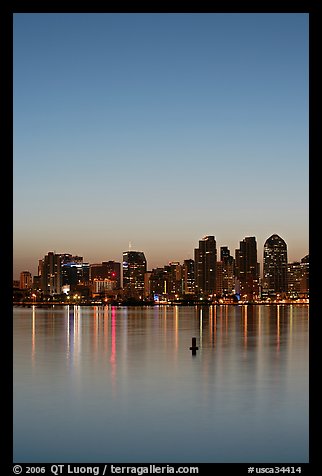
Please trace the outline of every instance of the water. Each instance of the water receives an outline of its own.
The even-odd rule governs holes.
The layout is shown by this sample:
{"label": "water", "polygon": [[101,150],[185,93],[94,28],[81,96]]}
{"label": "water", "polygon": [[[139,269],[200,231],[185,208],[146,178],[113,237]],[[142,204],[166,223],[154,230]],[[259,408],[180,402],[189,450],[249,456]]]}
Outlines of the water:
{"label": "water", "polygon": [[[136,308],[98,307],[14,308],[14,462],[131,463],[218,463],[241,462],[308,463],[308,386],[309,382],[308,335],[309,310],[307,305],[282,306],[256,305],[255,306],[173,307]],[[194,335],[200,347],[195,357],[189,349]]]}

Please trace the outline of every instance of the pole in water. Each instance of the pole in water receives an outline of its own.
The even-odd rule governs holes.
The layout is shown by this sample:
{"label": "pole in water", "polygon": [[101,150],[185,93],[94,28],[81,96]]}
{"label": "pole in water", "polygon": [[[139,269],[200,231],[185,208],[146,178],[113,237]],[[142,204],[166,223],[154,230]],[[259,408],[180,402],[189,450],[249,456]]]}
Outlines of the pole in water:
{"label": "pole in water", "polygon": [[190,348],[191,352],[192,350],[192,355],[196,355],[196,350],[200,349],[199,348],[196,344],[196,337],[192,337],[192,346]]}

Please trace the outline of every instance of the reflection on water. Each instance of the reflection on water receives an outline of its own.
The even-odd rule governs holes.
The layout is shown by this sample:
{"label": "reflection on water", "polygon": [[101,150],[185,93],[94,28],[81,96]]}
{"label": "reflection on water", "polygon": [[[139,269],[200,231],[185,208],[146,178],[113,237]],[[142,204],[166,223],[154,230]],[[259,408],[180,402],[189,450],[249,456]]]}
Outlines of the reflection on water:
{"label": "reflection on water", "polygon": [[[111,306],[14,309],[14,462],[245,462],[308,462],[308,306],[263,305],[241,306],[122,308]],[[199,349],[194,357],[189,350],[192,337],[196,337]]]}

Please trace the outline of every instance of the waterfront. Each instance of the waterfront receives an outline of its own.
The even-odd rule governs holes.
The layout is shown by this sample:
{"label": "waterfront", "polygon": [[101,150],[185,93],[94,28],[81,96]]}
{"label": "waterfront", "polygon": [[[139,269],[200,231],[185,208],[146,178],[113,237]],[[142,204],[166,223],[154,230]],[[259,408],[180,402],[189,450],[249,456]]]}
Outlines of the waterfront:
{"label": "waterfront", "polygon": [[[147,307],[75,306],[43,309],[35,307],[14,309],[14,462],[168,462],[275,462],[308,463],[308,427],[309,345],[308,341],[309,307],[305,305],[285,305],[229,306],[204,307],[164,306]],[[198,352],[194,357],[189,349],[193,335],[197,338]]]}

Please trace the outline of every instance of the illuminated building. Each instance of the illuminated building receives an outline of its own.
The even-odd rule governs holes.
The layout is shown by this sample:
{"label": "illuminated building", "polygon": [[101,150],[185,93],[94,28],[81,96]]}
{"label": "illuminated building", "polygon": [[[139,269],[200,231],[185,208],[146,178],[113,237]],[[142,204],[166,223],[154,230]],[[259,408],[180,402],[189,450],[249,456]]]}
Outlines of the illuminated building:
{"label": "illuminated building", "polygon": [[278,294],[282,295],[288,292],[287,267],[287,246],[284,240],[276,234],[272,234],[266,241],[264,245],[263,274],[263,297],[274,297]]}
{"label": "illuminated building", "polygon": [[151,297],[151,293],[150,278],[152,273],[151,271],[147,271],[144,276],[144,294],[145,298],[149,299]]}
{"label": "illuminated building", "polygon": [[240,293],[243,298],[248,300],[252,300],[257,298],[259,294],[259,264],[257,261],[257,245],[255,237],[245,237],[243,241],[240,242],[240,247],[235,254],[235,274],[239,282]]}
{"label": "illuminated building", "polygon": [[61,266],[62,282],[62,286],[69,285],[71,290],[75,289],[79,284],[87,285],[89,282],[89,264],[81,262],[69,261],[71,262],[62,263]]}
{"label": "illuminated building", "polygon": [[94,278],[93,282],[92,283],[92,295],[99,294],[101,295],[106,293],[107,291],[111,291],[115,289],[115,281],[113,281],[107,278],[103,279]]}
{"label": "illuminated building", "polygon": [[301,259],[301,265],[303,269],[303,276],[301,286],[301,292],[306,293],[308,297],[309,293],[309,255],[306,255],[305,257]]}
{"label": "illuminated building", "polygon": [[32,286],[32,276],[30,272],[28,271],[24,271],[20,273],[20,289],[30,289]]}
{"label": "illuminated building", "polygon": [[61,255],[53,252],[49,252],[39,263],[39,270],[41,278],[41,289],[45,292],[43,293],[51,295],[61,293],[62,282],[61,279]]}
{"label": "illuminated building", "polygon": [[216,293],[218,296],[222,296],[223,292],[223,262],[221,261],[217,261],[216,266]]}
{"label": "illuminated building", "polygon": [[53,252],[49,252],[42,260],[39,260],[38,269],[38,273],[40,280],[40,287],[44,292],[46,294],[61,294],[63,287],[67,286],[71,290],[75,288],[80,284],[84,285],[88,284],[89,278],[89,263],[83,263],[83,257],[77,256],[67,253],[61,253],[57,254]]}
{"label": "illuminated building", "polygon": [[190,259],[186,259],[188,260],[184,260],[183,267],[183,275],[184,279],[183,288],[185,294],[194,294],[195,290],[195,286],[194,267],[195,265],[194,260]]}
{"label": "illuminated building", "polygon": [[144,276],[147,270],[147,264],[145,256],[143,252],[137,251],[127,251],[123,253],[123,286],[124,292],[126,296],[141,299],[144,297]]}
{"label": "illuminated building", "polygon": [[288,293],[291,298],[307,298],[309,293],[309,256],[307,255],[306,257],[302,258],[301,262],[296,262],[288,263]]}
{"label": "illuminated building", "polygon": [[195,273],[195,282],[196,294],[202,297],[207,297],[216,293],[216,268],[217,256],[216,241],[214,236],[206,236],[199,241],[199,248],[194,249]]}
{"label": "illuminated building", "polygon": [[111,261],[105,261],[100,264],[90,264],[90,270],[89,274],[91,283],[93,283],[94,279],[102,280],[107,279],[113,281],[113,289],[121,289],[121,265],[119,262]]}
{"label": "illuminated building", "polygon": [[235,285],[234,268],[235,262],[234,258],[230,254],[230,250],[226,246],[220,248],[220,259],[222,263],[222,293],[224,296],[228,296],[234,293],[235,289]]}
{"label": "illuminated building", "polygon": [[183,292],[183,269],[182,265],[178,262],[170,262],[169,265],[164,266],[164,275],[165,291],[164,291],[168,298],[173,299],[173,298],[181,296]]}
{"label": "illuminated building", "polygon": [[165,292],[165,283],[164,268],[159,267],[153,269],[149,277],[149,286],[150,296],[156,299],[156,297],[162,296]]}

